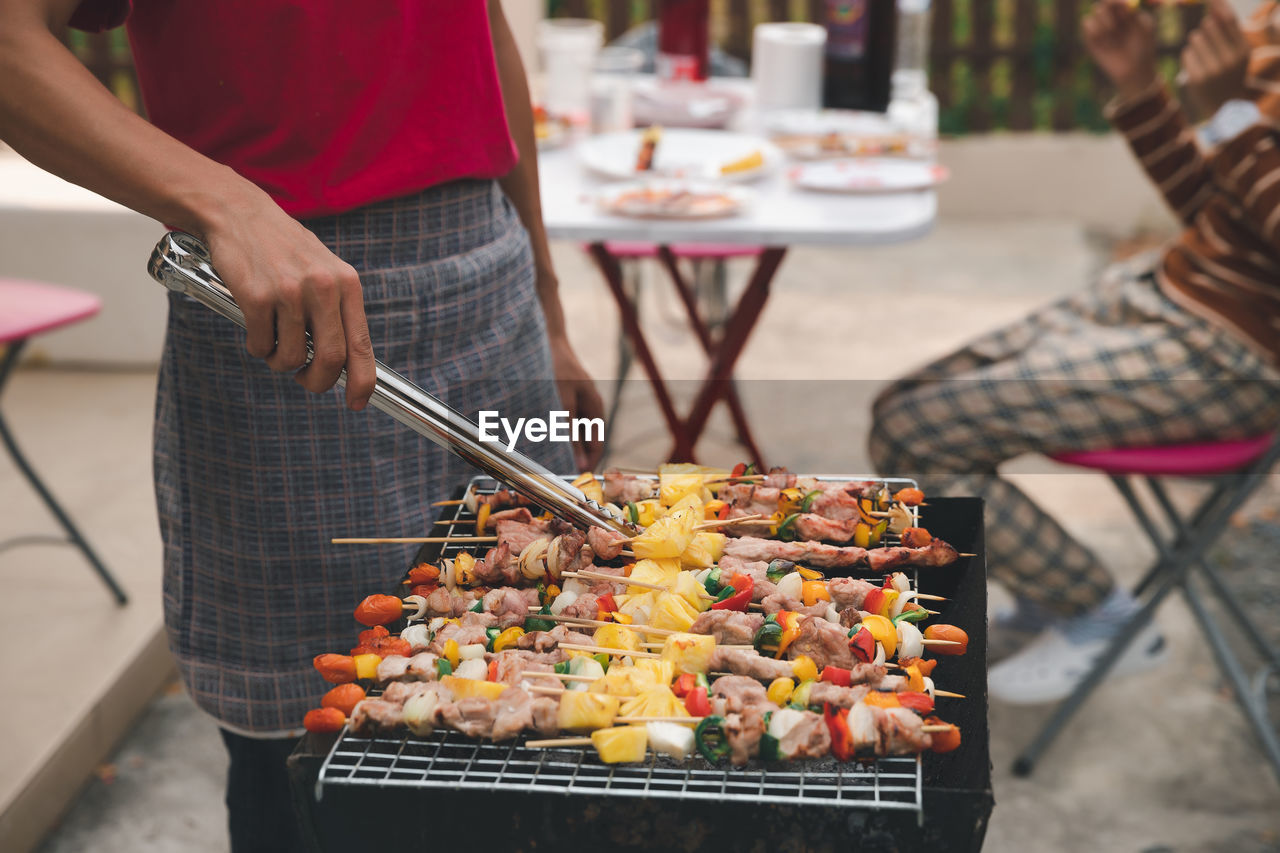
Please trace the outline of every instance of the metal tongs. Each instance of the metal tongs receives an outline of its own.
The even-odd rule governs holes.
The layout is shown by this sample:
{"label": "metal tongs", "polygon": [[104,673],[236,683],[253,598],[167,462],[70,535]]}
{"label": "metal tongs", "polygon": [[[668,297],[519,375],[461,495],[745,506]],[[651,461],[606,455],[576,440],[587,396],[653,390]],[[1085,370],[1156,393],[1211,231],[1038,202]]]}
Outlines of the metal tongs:
{"label": "metal tongs", "polygon": [[[478,468],[564,520],[579,527],[597,526],[631,535],[633,528],[545,467],[519,452],[506,451],[501,445],[481,442],[477,426],[465,416],[376,360],[376,385],[369,404]],[[171,290],[188,295],[244,329],[244,315],[212,266],[208,248],[198,238],[183,232],[170,232],[156,245],[148,265],[150,275]],[[346,370],[338,378],[338,385],[346,386]],[[308,337],[308,359],[313,353]]]}

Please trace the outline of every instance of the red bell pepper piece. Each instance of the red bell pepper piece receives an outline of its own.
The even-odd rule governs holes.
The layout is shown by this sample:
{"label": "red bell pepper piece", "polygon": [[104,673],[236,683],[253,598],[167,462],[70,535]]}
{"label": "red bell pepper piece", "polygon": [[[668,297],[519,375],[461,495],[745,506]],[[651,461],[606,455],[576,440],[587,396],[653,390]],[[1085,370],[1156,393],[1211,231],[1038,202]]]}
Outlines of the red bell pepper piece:
{"label": "red bell pepper piece", "polygon": [[747,468],[747,464],[739,462],[735,465],[730,474],[731,482],[735,481],[736,479],[745,475]]}
{"label": "red bell pepper piece", "polygon": [[498,671],[498,660],[496,657],[488,663],[487,680],[491,682],[495,682],[499,679],[497,677]]}
{"label": "red bell pepper piece", "polygon": [[875,588],[868,592],[860,609],[865,612],[876,614],[880,614],[885,604],[885,594],[883,588]]}
{"label": "red bell pepper piece", "polygon": [[684,698],[697,686],[696,676],[692,673],[684,673],[675,679],[673,683],[672,690],[677,697]]}
{"label": "red bell pepper piece", "polygon": [[898,692],[897,697],[900,705],[923,714],[930,714],[934,709],[934,700],[926,693],[908,691]]}
{"label": "red bell pepper piece", "polygon": [[716,514],[717,519],[722,520],[728,520],[730,512],[732,508],[730,504],[727,503],[719,509]]}
{"label": "red bell pepper piece", "polygon": [[705,717],[710,715],[711,711],[707,689],[703,687],[696,687],[688,691],[685,697],[685,707],[693,717]]}
{"label": "red bell pepper piece", "polygon": [[864,627],[860,627],[849,640],[849,647],[855,658],[863,663],[870,663],[874,658],[876,653],[874,637],[869,630]]}
{"label": "red bell pepper piece", "polygon": [[851,670],[829,665],[824,667],[818,680],[844,687],[850,686],[851,682]]}
{"label": "red bell pepper piece", "polygon": [[829,703],[824,705],[824,720],[828,728],[831,739],[831,752],[839,761],[847,761],[853,759],[855,752],[855,744],[847,720],[847,710],[833,707]]}
{"label": "red bell pepper piece", "polygon": [[598,597],[597,602],[597,615],[599,621],[608,621],[609,617],[606,614],[617,612],[618,607],[612,593],[607,593]]}
{"label": "red bell pepper piece", "polygon": [[723,601],[718,601],[712,604],[712,609],[725,610],[746,611],[751,601],[754,585],[754,579],[749,575],[737,573],[729,581],[729,585],[739,591]]}

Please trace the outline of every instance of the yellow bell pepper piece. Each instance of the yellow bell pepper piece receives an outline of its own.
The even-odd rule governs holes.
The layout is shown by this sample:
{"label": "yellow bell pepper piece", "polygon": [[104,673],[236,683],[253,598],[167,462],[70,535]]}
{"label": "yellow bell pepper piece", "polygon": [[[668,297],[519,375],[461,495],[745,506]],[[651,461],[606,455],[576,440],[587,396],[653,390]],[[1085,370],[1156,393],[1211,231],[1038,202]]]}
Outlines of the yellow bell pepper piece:
{"label": "yellow bell pepper piece", "polygon": [[698,516],[687,509],[659,518],[641,534],[632,540],[632,549],[638,559],[655,558],[678,558],[692,541]]}
{"label": "yellow bell pepper piece", "polygon": [[455,579],[458,586],[470,586],[476,581],[474,569],[477,561],[473,555],[464,552],[457,555],[454,559],[454,563]]}
{"label": "yellow bell pepper piece", "polygon": [[897,633],[896,628],[890,620],[883,616],[872,614],[862,617],[861,625],[867,628],[871,633],[874,639],[883,646],[886,659],[891,658],[896,650],[897,642]]}
{"label": "yellow bell pepper piece", "polygon": [[673,592],[663,592],[656,595],[653,611],[649,623],[652,627],[678,631],[687,631],[698,617],[699,611],[694,607],[683,597]]}
{"label": "yellow bell pepper piece", "polygon": [[618,712],[619,702],[618,697],[598,693],[578,691],[567,691],[561,695],[557,719],[558,728],[569,731],[584,732],[611,727]]}
{"label": "yellow bell pepper piece", "polygon": [[906,687],[907,691],[921,692],[925,692],[925,684],[923,676],[916,663],[905,667],[904,672],[907,678],[907,682]]}
{"label": "yellow bell pepper piece", "polygon": [[509,648],[515,648],[519,639],[525,632],[523,628],[518,626],[514,626],[505,630],[494,639],[493,646],[494,653],[503,651]]}
{"label": "yellow bell pepper piece", "polygon": [[717,518],[720,510],[726,505],[725,501],[714,498],[704,503],[704,518],[707,520],[713,520]]}
{"label": "yellow bell pepper piece", "polygon": [[595,645],[604,648],[638,652],[641,648],[640,640],[635,631],[620,625],[609,625],[597,628],[593,635],[593,641]]}
{"label": "yellow bell pepper piece", "polygon": [[863,522],[859,522],[855,526],[852,544],[857,547],[865,548],[869,547],[871,530],[871,526]]}
{"label": "yellow bell pepper piece", "polygon": [[477,518],[475,526],[475,534],[478,536],[484,535],[486,525],[492,510],[491,504],[486,503],[480,505],[477,512]]}
{"label": "yellow bell pepper piece", "polygon": [[441,684],[450,690],[457,699],[479,697],[492,701],[497,699],[510,685],[503,683],[464,678],[449,675],[441,678]]}
{"label": "yellow bell pepper piece", "polygon": [[358,679],[375,679],[377,668],[382,659],[379,655],[370,653],[366,654],[355,655],[353,658],[356,670],[356,675]]}
{"label": "yellow bell pepper piece", "polygon": [[661,660],[671,662],[676,674],[691,673],[705,673],[709,670],[711,659],[715,650],[715,638],[711,635],[680,633],[668,636],[664,643]]}
{"label": "yellow bell pepper piece", "polygon": [[798,512],[804,497],[805,493],[802,489],[792,487],[784,489],[780,492],[778,507],[779,511],[787,515]]}
{"label": "yellow bell pepper piece", "polygon": [[815,663],[811,658],[805,655],[801,655],[792,660],[792,666],[793,677],[799,681],[817,680],[819,676],[819,672]]}
{"label": "yellow bell pepper piece", "polygon": [[648,743],[647,730],[644,726],[623,726],[614,728],[603,728],[591,732],[591,739],[600,759],[604,763],[643,762],[646,756]]}
{"label": "yellow bell pepper piece", "polygon": [[663,515],[663,509],[656,499],[648,499],[637,503],[638,515],[639,520],[638,524],[643,527],[647,527],[653,524],[655,520]]}
{"label": "yellow bell pepper piece", "polygon": [[822,579],[824,576],[820,571],[801,566],[796,569],[803,579],[809,581]]}
{"label": "yellow bell pepper piece", "polygon": [[900,594],[896,589],[887,589],[883,591],[883,599],[879,610],[878,615],[888,618],[893,606]]}
{"label": "yellow bell pepper piece", "polygon": [[458,668],[460,657],[460,648],[458,643],[453,639],[447,639],[443,645],[442,650],[442,655],[449,663],[452,669]]}
{"label": "yellow bell pepper piece", "polygon": [[767,697],[770,701],[779,706],[785,706],[794,692],[795,685],[791,678],[780,677],[771,682],[767,690]]}
{"label": "yellow bell pepper piece", "polygon": [[802,598],[806,606],[811,606],[815,604],[819,601],[830,601],[831,597],[825,582],[821,581],[807,581],[802,584]]}

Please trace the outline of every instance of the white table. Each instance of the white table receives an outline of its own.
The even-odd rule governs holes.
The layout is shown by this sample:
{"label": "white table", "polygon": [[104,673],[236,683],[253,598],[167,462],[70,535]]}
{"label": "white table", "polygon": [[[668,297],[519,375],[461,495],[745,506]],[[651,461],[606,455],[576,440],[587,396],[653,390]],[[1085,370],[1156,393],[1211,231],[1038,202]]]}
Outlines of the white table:
{"label": "white table", "polygon": [[[550,238],[585,242],[617,302],[623,329],[651,384],[674,443],[670,456],[671,461],[693,461],[697,442],[717,401],[725,401],[746,451],[758,467],[764,463],[733,385],[733,369],[767,301],[772,280],[789,246],[801,245],[854,247],[895,243],[927,235],[936,218],[937,200],[935,191],[866,195],[813,192],[793,189],[783,169],[749,185],[755,192],[753,203],[745,214],[716,220],[674,221],[620,217],[600,211],[594,196],[604,184],[586,173],[571,147],[540,153],[540,176],[544,222]],[[608,242],[658,243],[660,256],[685,307],[690,323],[711,363],[699,393],[686,417],[678,414],[641,328],[638,313],[624,287],[621,264],[607,246]],[[716,342],[698,311],[693,294],[668,248],[668,244],[729,244],[763,246],[756,269]]]}

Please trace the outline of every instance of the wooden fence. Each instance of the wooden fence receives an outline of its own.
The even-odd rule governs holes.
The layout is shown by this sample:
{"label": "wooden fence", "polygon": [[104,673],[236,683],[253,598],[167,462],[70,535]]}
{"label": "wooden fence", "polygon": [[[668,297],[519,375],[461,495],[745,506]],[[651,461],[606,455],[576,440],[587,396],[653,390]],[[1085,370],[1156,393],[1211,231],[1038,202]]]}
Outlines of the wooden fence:
{"label": "wooden fence", "polygon": [[[933,0],[930,53],[930,85],[939,101],[941,130],[950,134],[1008,129],[1017,131],[1040,130],[1106,129],[1100,108],[1110,96],[1109,88],[1083,49],[1079,36],[1079,21],[1092,0]],[[820,21],[825,0],[712,0],[713,38],[727,53],[749,60],[752,27],[757,23],[776,20]],[[613,39],[631,27],[653,17],[658,0],[548,0],[552,16],[589,17],[604,21],[607,39]],[[1201,5],[1181,5],[1158,10],[1159,53],[1165,74],[1174,75],[1182,43],[1203,14]]]}
{"label": "wooden fence", "polygon": [[[1106,129],[1101,109],[1109,95],[1108,87],[1086,54],[1079,38],[1079,19],[1092,0],[934,0],[930,52],[930,85],[939,101],[941,131],[950,135],[1005,129],[1017,131],[1041,130]],[[825,0],[712,0],[713,38],[728,53],[748,60],[754,24],[774,20],[819,21]],[[68,43],[92,72],[127,104],[140,110],[136,79],[123,30],[92,36],[73,32]],[[596,18],[604,23],[608,41],[654,16],[657,0],[546,0],[552,16]],[[1164,6],[1158,11],[1159,53],[1163,71],[1172,78],[1181,46],[1202,15],[1201,5]]]}

